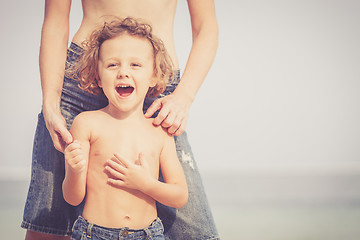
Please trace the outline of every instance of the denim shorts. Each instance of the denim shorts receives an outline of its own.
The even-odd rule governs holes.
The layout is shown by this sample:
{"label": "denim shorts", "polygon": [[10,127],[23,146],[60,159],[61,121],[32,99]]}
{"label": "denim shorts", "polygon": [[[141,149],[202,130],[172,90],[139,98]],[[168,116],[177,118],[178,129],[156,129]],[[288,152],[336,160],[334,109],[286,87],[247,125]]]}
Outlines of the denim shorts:
{"label": "denim shorts", "polygon": [[[29,230],[58,235],[71,235],[73,225],[75,221],[82,212],[83,204],[76,207],[70,205],[63,200],[62,189],[62,182],[64,178],[64,158],[63,154],[54,148],[50,135],[46,127],[43,114],[40,112],[36,129],[33,146],[32,163],[30,184],[24,211],[22,227]],[[175,138],[177,154],[182,165],[187,181],[189,192],[189,197],[188,202],[182,209],[176,209],[157,203],[158,215],[162,220],[164,226],[166,239],[219,239],[215,225],[203,186],[199,172],[185,132],[180,136]],[[80,89],[76,80],[65,77],[63,87],[61,99],[61,112],[66,120],[68,129],[69,129],[76,115],[84,111],[100,109],[106,106],[108,102],[104,95],[94,95]],[[76,63],[82,52],[82,48],[72,42],[67,52],[67,67]],[[173,92],[180,80],[180,71],[178,71],[175,80],[167,86],[165,92],[158,97],[165,96]],[[146,98],[144,104],[144,112],[151,104],[155,98]]]}
{"label": "denim shorts", "polygon": [[144,229],[134,230],[127,228],[108,228],[100,226],[90,223],[81,216],[75,221],[73,228],[71,240],[87,240],[85,239],[94,240],[130,240],[134,239],[139,240],[145,240],[149,239],[156,240],[166,240],[163,234],[164,230],[161,220],[158,218],[154,220],[152,224]]}

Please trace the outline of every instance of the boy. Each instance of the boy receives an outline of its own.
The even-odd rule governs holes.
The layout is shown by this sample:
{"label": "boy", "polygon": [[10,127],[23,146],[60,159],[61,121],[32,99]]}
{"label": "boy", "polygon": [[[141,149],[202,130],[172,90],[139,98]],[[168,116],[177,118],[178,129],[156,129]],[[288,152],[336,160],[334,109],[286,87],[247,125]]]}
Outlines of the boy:
{"label": "boy", "polygon": [[[151,119],[145,118],[142,108],[145,96],[155,96],[162,92],[172,71],[172,65],[161,41],[154,37],[150,25],[142,24],[130,18],[115,20],[94,31],[86,45],[85,52],[75,70],[79,75],[82,88],[94,93],[102,89],[108,100],[109,104],[103,109],[81,113],[75,118],[70,131],[75,141],[67,146],[64,152],[66,173],[63,183],[63,198],[71,205],[77,206],[86,198],[83,213],[74,224],[73,239],[104,237],[109,239],[120,234],[124,237],[148,237],[164,239],[161,221],[157,218],[156,201],[171,207],[180,208],[187,202],[187,187],[182,168],[178,160],[173,137],[167,134],[162,128],[153,126]],[[164,183],[158,181],[159,166],[162,172]]]}

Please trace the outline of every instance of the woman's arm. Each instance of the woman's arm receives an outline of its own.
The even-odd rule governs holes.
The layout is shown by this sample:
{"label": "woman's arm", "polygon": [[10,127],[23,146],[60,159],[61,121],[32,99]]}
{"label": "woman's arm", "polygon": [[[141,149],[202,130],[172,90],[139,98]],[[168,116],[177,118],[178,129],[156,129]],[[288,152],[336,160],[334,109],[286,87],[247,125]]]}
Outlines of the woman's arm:
{"label": "woman's arm", "polygon": [[179,84],[174,93],[179,94],[189,99],[188,101],[193,101],[209,70],[212,64],[216,54],[218,43],[218,26],[216,16],[214,1],[212,0],[188,0],[188,3],[191,20],[193,43],[186,66]]}
{"label": "woman's arm", "polygon": [[146,114],[147,117],[151,117],[155,111],[161,109],[158,115],[154,120],[154,125],[161,125],[166,128],[167,128],[169,133],[178,136],[182,134],[186,127],[188,117],[189,109],[213,62],[217,50],[218,40],[218,27],[215,9],[214,0],[188,0],[189,12],[190,11],[193,40],[192,46],[187,63],[180,82],[173,94],[157,100],[149,108]]}
{"label": "woman's arm", "polygon": [[57,150],[62,151],[64,150],[65,144],[72,142],[72,137],[66,128],[66,123],[60,112],[60,99],[62,90],[65,66],[68,42],[69,34],[69,17],[71,4],[71,0],[45,0],[45,13],[41,36],[41,42],[39,58],[40,73],[43,99],[43,111],[47,127],[50,133],[54,145]]}
{"label": "woman's arm", "polygon": [[75,140],[65,148],[64,154],[65,156],[65,179],[64,177],[62,188],[65,201],[74,206],[79,205],[85,197],[86,189],[86,183],[88,164],[90,145],[90,132],[88,128],[89,124],[83,114],[79,114],[74,120],[72,126],[70,130]]}

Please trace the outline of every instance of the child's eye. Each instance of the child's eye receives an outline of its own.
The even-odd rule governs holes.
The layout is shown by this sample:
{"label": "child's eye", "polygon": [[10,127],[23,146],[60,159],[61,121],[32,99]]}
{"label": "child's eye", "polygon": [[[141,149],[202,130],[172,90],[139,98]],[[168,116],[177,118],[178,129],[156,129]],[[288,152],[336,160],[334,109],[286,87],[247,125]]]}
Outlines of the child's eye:
{"label": "child's eye", "polygon": [[107,68],[113,68],[119,65],[115,63],[111,63],[107,65]]}
{"label": "child's eye", "polygon": [[132,63],[131,66],[134,67],[141,67],[141,64],[137,63]]}

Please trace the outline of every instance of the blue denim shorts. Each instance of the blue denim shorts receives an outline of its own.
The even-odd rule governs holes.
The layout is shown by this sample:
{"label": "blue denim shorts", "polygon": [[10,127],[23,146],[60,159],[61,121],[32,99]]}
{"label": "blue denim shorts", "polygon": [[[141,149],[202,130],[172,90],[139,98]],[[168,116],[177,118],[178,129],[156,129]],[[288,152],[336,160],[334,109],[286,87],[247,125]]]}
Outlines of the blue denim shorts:
{"label": "blue denim shorts", "polygon": [[100,226],[90,223],[81,216],[80,215],[74,224],[71,240],[83,240],[87,239],[92,240],[130,240],[134,239],[139,240],[144,240],[148,239],[157,240],[166,240],[163,234],[164,230],[161,220],[158,218],[154,220],[152,224],[144,229],[134,230],[127,228],[108,228]]}
{"label": "blue denim shorts", "polygon": [[[83,204],[75,208],[64,201],[62,193],[62,182],[64,178],[64,158],[63,154],[54,148],[49,132],[47,130],[42,112],[40,112],[36,129],[33,146],[32,163],[30,184],[24,211],[22,227],[29,230],[58,235],[71,235],[74,222],[82,212]],[[180,136],[175,138],[177,153],[186,177],[189,191],[189,199],[187,204],[181,209],[176,209],[165,206],[161,204],[157,204],[158,210],[158,215],[162,220],[164,226],[166,239],[218,239],[218,235],[205,193],[199,172],[185,132]],[[76,80],[65,77],[63,87],[61,99],[61,112],[66,120],[68,129],[69,129],[76,115],[84,111],[100,109],[106,106],[108,102],[104,95],[94,95],[80,89]],[[75,64],[82,52],[82,48],[72,42],[67,53],[67,66]],[[180,74],[178,70],[175,80],[167,86],[165,91],[160,97],[165,96],[173,92],[180,80]],[[155,98],[146,98],[144,104],[144,112],[151,104]]]}

